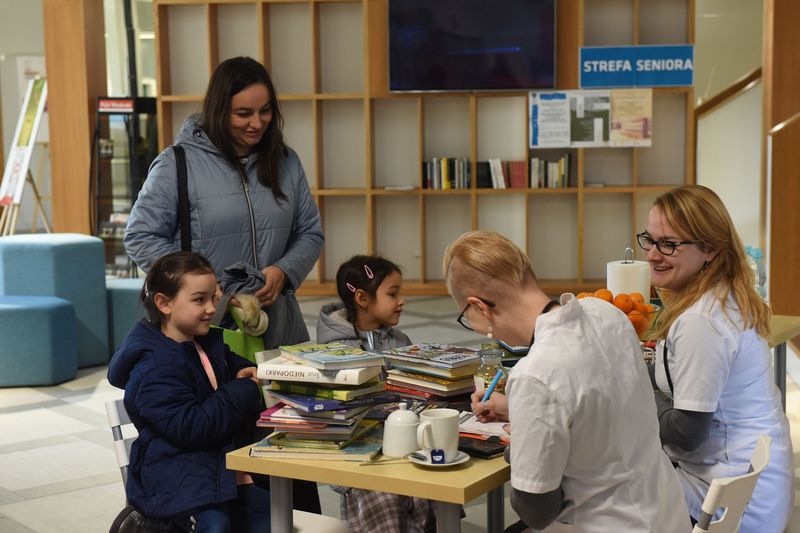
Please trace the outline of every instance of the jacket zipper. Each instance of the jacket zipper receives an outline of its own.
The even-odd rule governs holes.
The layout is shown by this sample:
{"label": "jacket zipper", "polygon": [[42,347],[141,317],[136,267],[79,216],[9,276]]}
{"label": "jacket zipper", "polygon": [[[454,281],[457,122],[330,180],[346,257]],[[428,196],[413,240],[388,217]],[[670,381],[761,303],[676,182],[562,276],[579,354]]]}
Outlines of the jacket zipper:
{"label": "jacket zipper", "polygon": [[246,200],[251,230],[251,242],[253,258],[253,263],[256,270],[260,270],[259,268],[257,256],[256,230],[255,226],[254,215],[251,200],[249,194],[249,188],[246,177],[241,168],[238,168]]}

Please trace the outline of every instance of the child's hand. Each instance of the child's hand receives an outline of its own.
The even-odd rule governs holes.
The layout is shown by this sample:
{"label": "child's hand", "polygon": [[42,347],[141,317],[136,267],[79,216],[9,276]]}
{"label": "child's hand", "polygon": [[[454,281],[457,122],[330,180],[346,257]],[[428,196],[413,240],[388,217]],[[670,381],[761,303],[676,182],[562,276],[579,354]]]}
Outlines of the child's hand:
{"label": "child's hand", "polygon": [[256,384],[260,386],[260,381],[257,377],[257,367],[247,367],[242,369],[236,374],[236,378],[249,378],[253,380]]}
{"label": "child's hand", "polygon": [[259,300],[260,306],[269,306],[273,304],[279,295],[286,281],[286,275],[280,268],[273,266],[268,266],[262,270],[265,280],[265,285],[254,294]]}

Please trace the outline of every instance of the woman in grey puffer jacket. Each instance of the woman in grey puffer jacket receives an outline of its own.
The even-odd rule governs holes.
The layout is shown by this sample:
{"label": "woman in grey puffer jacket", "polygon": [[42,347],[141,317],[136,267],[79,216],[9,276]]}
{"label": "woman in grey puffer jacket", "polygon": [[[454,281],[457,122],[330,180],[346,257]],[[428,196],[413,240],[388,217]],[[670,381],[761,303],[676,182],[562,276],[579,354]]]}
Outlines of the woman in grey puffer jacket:
{"label": "woman in grey puffer jacket", "polygon": [[[255,294],[269,316],[270,325],[264,339],[267,348],[307,341],[309,337],[294,292],[310,271],[319,256],[323,242],[319,212],[310,192],[304,171],[296,153],[284,143],[281,129],[283,122],[273,84],[265,68],[252,58],[236,57],[222,62],[211,77],[201,114],[192,115],[184,123],[176,139],[186,154],[192,250],[207,257],[220,279],[228,266],[251,274],[249,280],[234,287],[222,285],[226,293],[247,291]],[[131,211],[124,239],[125,251],[145,272],[157,258],[180,249],[176,160],[174,150],[169,147],[155,159],[142,189]]]}

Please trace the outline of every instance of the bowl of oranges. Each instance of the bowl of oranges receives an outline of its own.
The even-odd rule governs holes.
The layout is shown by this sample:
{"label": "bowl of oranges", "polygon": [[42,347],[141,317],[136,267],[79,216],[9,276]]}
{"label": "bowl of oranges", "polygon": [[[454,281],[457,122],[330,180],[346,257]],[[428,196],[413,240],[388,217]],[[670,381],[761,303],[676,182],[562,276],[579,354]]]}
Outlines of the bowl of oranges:
{"label": "bowl of oranges", "polygon": [[582,292],[577,295],[577,298],[593,297],[604,300],[612,304],[627,315],[640,339],[644,336],[659,308],[655,304],[645,303],[643,295],[637,292],[629,293],[619,293],[615,295],[609,290],[605,288],[601,288],[594,292]]}

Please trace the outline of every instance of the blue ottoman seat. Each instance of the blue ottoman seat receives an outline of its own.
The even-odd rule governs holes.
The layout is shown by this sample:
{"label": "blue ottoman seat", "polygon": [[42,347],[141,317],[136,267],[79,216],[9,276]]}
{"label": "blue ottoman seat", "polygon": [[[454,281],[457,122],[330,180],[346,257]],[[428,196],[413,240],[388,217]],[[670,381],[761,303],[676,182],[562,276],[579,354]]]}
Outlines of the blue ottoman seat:
{"label": "blue ottoman seat", "polygon": [[104,244],[99,238],[78,234],[63,233],[59,234],[37,234],[5,236],[0,238],[0,296],[55,296],[69,301],[73,305],[77,324],[78,354],[78,366],[83,367],[107,363],[109,359],[107,306],[105,289]]}
{"label": "blue ottoman seat", "polygon": [[45,296],[0,296],[0,380],[0,387],[50,385],[59,383],[75,378],[77,370],[77,338],[75,314],[72,304],[65,299]]}
{"label": "blue ottoman seat", "polygon": [[110,341],[112,352],[118,348],[134,325],[146,315],[144,308],[138,300],[145,280],[141,278],[132,278],[128,279],[106,279],[106,284],[108,299],[108,313],[110,324]]}

